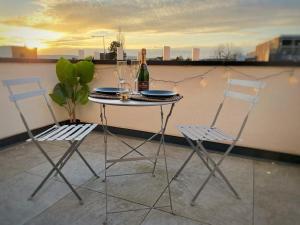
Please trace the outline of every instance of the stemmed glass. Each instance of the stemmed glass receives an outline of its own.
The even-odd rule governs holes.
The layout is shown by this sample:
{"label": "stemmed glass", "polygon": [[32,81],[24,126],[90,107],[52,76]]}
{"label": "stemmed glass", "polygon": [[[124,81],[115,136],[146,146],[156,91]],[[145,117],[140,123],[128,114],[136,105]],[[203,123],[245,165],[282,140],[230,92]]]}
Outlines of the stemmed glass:
{"label": "stemmed glass", "polygon": [[137,94],[138,92],[137,84],[138,78],[138,73],[140,61],[138,60],[131,60],[130,70],[131,72],[131,77],[134,83],[134,88],[132,92],[133,94]]}
{"label": "stemmed glass", "polygon": [[118,87],[122,87],[125,82],[125,79],[127,67],[127,61],[117,61],[117,72],[118,78],[119,84],[118,82]]}

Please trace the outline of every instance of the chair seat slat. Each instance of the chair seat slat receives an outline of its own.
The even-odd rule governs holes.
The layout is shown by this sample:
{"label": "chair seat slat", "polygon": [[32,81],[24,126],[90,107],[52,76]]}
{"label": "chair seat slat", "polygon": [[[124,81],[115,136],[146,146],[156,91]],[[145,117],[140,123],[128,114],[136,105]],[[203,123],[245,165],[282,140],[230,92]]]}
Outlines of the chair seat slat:
{"label": "chair seat slat", "polygon": [[214,135],[212,131],[209,127],[205,126],[194,126],[191,128],[197,131],[195,132],[198,132],[200,134],[199,139],[204,140],[209,140],[216,141],[224,138],[219,138],[218,136]]}
{"label": "chair seat slat", "polygon": [[197,136],[196,136],[188,130],[186,126],[177,126],[177,127],[179,130],[180,131],[187,136],[193,140],[197,140],[198,139]]}
{"label": "chair seat slat", "polygon": [[217,128],[214,128],[215,132],[224,136],[225,137],[229,138],[231,140],[235,140],[235,137],[232,136],[228,134],[226,134],[221,130]]}
{"label": "chair seat slat", "polygon": [[64,140],[73,140],[79,135],[87,129],[88,129],[88,126],[89,128],[91,124],[86,124],[84,125],[78,130],[67,138]]}
{"label": "chair seat slat", "polygon": [[230,135],[225,134],[225,133],[220,130],[216,128],[210,128],[206,126],[192,125],[185,125],[187,126],[182,125],[177,127],[184,135],[195,141],[198,140],[220,141],[232,141],[236,139]]}
{"label": "chair seat slat", "polygon": [[[58,128],[59,127],[55,125],[46,130],[34,136],[35,140],[36,139],[49,132],[53,130]],[[26,142],[31,141],[33,140],[30,138],[26,140]]]}
{"label": "chair seat slat", "polygon": [[51,141],[55,140],[61,136],[63,135],[74,127],[76,126],[74,125],[68,125],[68,127],[67,127],[58,133],[53,136],[51,136],[51,137],[47,139],[47,141]]}
{"label": "chair seat slat", "polygon": [[39,141],[44,141],[56,134],[58,133],[67,127],[68,127],[68,125],[64,125],[55,130],[50,132],[50,133],[47,134],[37,139]]}
{"label": "chair seat slat", "polygon": [[74,133],[76,131],[82,127],[84,125],[80,124],[78,126],[77,124],[74,128],[73,126],[73,129],[69,130],[68,132],[61,136],[56,139],[57,140],[59,141],[64,140]]}
{"label": "chair seat slat", "polygon": [[189,128],[188,129],[192,131],[196,136],[198,140],[201,139],[201,140],[206,139],[207,139],[206,136],[207,136],[206,132],[207,132],[205,128],[201,127],[202,128],[195,126],[189,126]]}
{"label": "chair seat slat", "polygon": [[206,127],[206,128],[208,135],[212,137],[211,139],[214,140],[212,139],[219,140],[227,140],[227,135],[225,134],[223,134],[216,132],[216,128],[214,128]]}
{"label": "chair seat slat", "polygon": [[90,127],[81,134],[74,139],[76,140],[81,140],[94,129],[97,125],[98,124],[92,124]]}

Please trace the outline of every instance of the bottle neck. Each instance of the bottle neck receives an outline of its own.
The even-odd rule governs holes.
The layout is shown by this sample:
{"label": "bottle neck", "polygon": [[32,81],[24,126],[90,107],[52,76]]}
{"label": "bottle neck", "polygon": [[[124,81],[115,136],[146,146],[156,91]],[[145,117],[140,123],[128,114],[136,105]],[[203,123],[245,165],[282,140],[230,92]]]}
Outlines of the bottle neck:
{"label": "bottle neck", "polygon": [[146,56],[144,55],[142,55],[141,60],[141,64],[146,64]]}

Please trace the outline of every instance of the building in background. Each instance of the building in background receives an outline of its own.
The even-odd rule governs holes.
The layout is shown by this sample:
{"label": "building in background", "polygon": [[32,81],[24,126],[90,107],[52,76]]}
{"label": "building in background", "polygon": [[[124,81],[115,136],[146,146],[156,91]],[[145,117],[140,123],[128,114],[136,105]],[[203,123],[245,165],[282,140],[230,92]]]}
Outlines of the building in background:
{"label": "building in background", "polygon": [[252,51],[252,52],[247,53],[245,57],[245,61],[256,61],[256,51]]}
{"label": "building in background", "polygon": [[169,60],[170,60],[171,53],[171,49],[170,46],[164,46],[163,49],[163,59],[164,61]]}
{"label": "building in background", "polygon": [[37,58],[37,48],[30,48],[23,46],[0,46],[0,58],[29,58],[33,59]]}
{"label": "building in background", "polygon": [[300,60],[300,35],[282,35],[269,41],[260,44],[256,46],[256,61],[261,61],[266,62],[273,61],[290,61],[299,62]]}
{"label": "building in background", "polygon": [[38,55],[37,58],[40,59],[53,59],[57,60],[61,58],[67,59],[70,60],[77,60],[78,58],[78,56],[76,55],[67,55],[60,54],[56,55]]}
{"label": "building in background", "polygon": [[85,53],[83,49],[79,49],[81,50],[78,50],[78,59],[84,59],[85,55]]}
{"label": "building in background", "polygon": [[115,58],[114,52],[110,52],[108,53],[100,53],[100,60],[114,60],[114,56]]}
{"label": "building in background", "polygon": [[200,59],[200,49],[198,48],[193,48],[192,51],[192,61],[199,61]]}
{"label": "building in background", "polygon": [[94,60],[100,60],[100,52],[99,51],[95,51],[94,54]]}

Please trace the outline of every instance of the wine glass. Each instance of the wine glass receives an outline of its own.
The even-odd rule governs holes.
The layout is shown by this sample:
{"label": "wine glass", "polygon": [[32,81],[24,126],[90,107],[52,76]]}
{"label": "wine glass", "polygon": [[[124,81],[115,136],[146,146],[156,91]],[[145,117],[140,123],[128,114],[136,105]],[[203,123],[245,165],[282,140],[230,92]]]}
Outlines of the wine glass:
{"label": "wine glass", "polygon": [[117,69],[116,73],[117,71],[118,81],[119,81],[118,86],[121,87],[124,82],[125,84],[125,79],[127,67],[127,61],[117,61]]}
{"label": "wine glass", "polygon": [[138,93],[137,89],[138,73],[140,61],[138,60],[131,60],[130,71],[131,69],[131,77],[134,83],[134,85],[133,94],[137,94]]}

